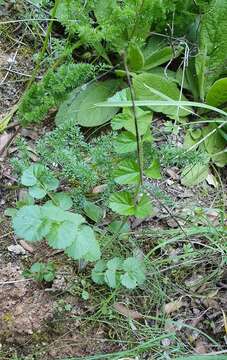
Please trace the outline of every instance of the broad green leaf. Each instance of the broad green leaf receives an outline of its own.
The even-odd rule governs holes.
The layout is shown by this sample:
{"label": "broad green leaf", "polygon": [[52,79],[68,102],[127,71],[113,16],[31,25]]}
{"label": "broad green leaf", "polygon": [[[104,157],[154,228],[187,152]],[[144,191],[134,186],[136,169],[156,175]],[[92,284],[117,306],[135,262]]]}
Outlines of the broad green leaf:
{"label": "broad green leaf", "polygon": [[116,169],[113,173],[114,179],[118,184],[138,184],[140,179],[139,167],[137,163],[133,160],[128,160],[126,159],[121,161],[118,165]]}
{"label": "broad green leaf", "polygon": [[[112,119],[111,124],[113,130],[118,130],[122,128],[124,128],[135,135],[136,135],[135,123],[133,111],[131,109],[127,108],[125,109],[124,109],[123,113],[118,114]],[[146,133],[151,124],[153,115],[151,111],[145,111],[139,108],[136,108],[136,112],[138,127],[139,134],[142,136]]]}
{"label": "broad green leaf", "polygon": [[93,232],[92,228],[86,225],[82,225],[79,229],[78,233],[75,239],[70,247],[69,247],[65,250],[66,254],[76,260],[83,259],[87,261],[95,261],[99,259],[101,255],[100,248],[98,243],[95,237],[94,230]]}
{"label": "broad green leaf", "polygon": [[108,228],[111,233],[116,234],[127,234],[130,230],[130,228],[128,224],[123,222],[123,221],[116,220],[111,223],[110,224]]}
{"label": "broad green leaf", "polygon": [[70,96],[70,98],[66,100],[67,103],[62,104],[56,117],[56,121],[57,125],[63,124],[66,121],[70,120],[82,126],[89,127],[97,126],[101,125],[111,119],[118,110],[117,108],[102,109],[95,106],[97,102],[106,100],[110,97],[115,94],[121,83],[121,81],[117,80],[107,80],[102,82],[98,82],[88,85],[80,91],[78,95]]}
{"label": "broad green leaf", "polygon": [[73,222],[67,221],[64,221],[60,222],[53,222],[50,227],[50,229],[47,235],[48,244],[53,248],[56,249],[65,249],[71,245],[75,239],[77,235],[78,229],[74,224]]}
{"label": "broad green leaf", "polygon": [[223,104],[227,103],[227,77],[217,80],[209,89],[206,98],[206,103],[213,106],[218,107]]}
{"label": "broad green leaf", "polygon": [[52,200],[48,201],[46,204],[46,205],[48,204],[52,206],[58,206],[62,209],[65,210],[69,210],[73,205],[72,199],[68,193],[62,192],[57,193],[52,195]]}
{"label": "broad green leaf", "polygon": [[134,215],[135,210],[134,209],[134,202],[131,193],[126,191],[122,191],[122,192],[112,194],[110,197],[109,202],[109,206],[111,210],[118,213],[118,214],[127,216],[128,215]]}
{"label": "broad green leaf", "polygon": [[155,158],[152,162],[152,163],[149,168],[148,168],[144,171],[145,175],[149,177],[149,178],[156,179],[161,179],[162,177],[160,171],[160,164],[158,160],[156,159]]}
{"label": "broad green leaf", "polygon": [[110,288],[116,288],[119,283],[120,278],[120,274],[116,272],[118,271],[116,270],[120,270],[122,267],[123,260],[120,258],[116,257],[107,262],[107,269],[104,275],[104,277],[105,281]]}
{"label": "broad green leaf", "polygon": [[145,273],[145,268],[143,262],[138,259],[134,257],[128,257],[123,263],[123,269],[125,273],[121,276],[121,281],[122,285],[129,289],[133,289],[138,285],[142,285],[146,278]]}
{"label": "broad green leaf", "polygon": [[[142,73],[142,74],[134,76],[133,81],[136,96],[136,100],[179,100],[181,97],[181,100],[186,100],[185,97],[180,95],[180,92],[175,82],[168,78],[156,74],[148,73]],[[171,118],[176,118],[177,113],[179,117],[186,117],[189,113],[186,108],[184,109],[171,106],[154,106],[150,105],[149,107],[154,111],[163,113],[167,115]]]}
{"label": "broad green leaf", "polygon": [[84,206],[84,211],[87,217],[88,217],[92,220],[96,222],[100,221],[101,220],[103,216],[103,212],[102,208],[87,200]]}
{"label": "broad green leaf", "polygon": [[173,46],[168,46],[168,43],[162,38],[153,35],[148,42],[145,48],[142,50],[145,58],[145,63],[143,69],[145,70],[149,70],[165,63],[179,56],[183,49],[179,45],[179,47],[173,50]]}
{"label": "broad green leaf", "polygon": [[65,211],[59,207],[48,204],[47,205],[45,204],[41,209],[43,217],[47,219],[52,222],[57,223],[62,223],[63,221],[67,221],[72,223],[77,227],[82,224],[85,223],[85,220],[81,215],[77,214],[67,211]]}
{"label": "broad green leaf", "polygon": [[45,226],[45,219],[39,206],[32,205],[30,206],[26,206],[18,210],[17,214],[13,219],[13,227],[15,232],[17,236],[26,240],[33,242],[41,240],[46,236],[49,230],[48,226]]}
{"label": "broad green leaf", "polygon": [[[213,123],[203,128],[202,132],[203,136],[204,137],[210,133],[213,132],[204,142],[204,145],[206,150],[211,157],[212,161],[218,166],[223,167],[227,164],[227,153],[225,152],[221,154],[217,155],[214,155],[226,149],[227,143],[226,139],[224,138],[217,128],[217,124]],[[217,130],[214,132],[212,131]]]}
{"label": "broad green leaf", "polygon": [[29,192],[30,196],[31,196],[36,199],[41,199],[45,197],[47,193],[43,188],[38,185],[34,185],[34,186],[29,187]]}
{"label": "broad green leaf", "polygon": [[152,206],[151,201],[148,195],[147,194],[143,194],[138,203],[135,209],[134,214],[136,217],[143,218],[150,216],[152,213]]}
{"label": "broad green leaf", "polygon": [[139,45],[133,44],[131,44],[128,49],[127,58],[127,62],[130,70],[135,71],[141,70],[143,68],[144,64],[144,57],[142,52],[138,46]]}
{"label": "broad green leaf", "polygon": [[99,260],[96,264],[92,271],[92,272],[91,276],[93,281],[98,284],[100,284],[100,285],[105,283],[104,274],[104,273],[106,269],[106,261],[102,260]]}
{"label": "broad green leaf", "polygon": [[181,174],[181,181],[182,185],[189,187],[197,185],[206,179],[208,175],[209,171],[209,166],[208,164],[202,165],[204,164],[197,164],[195,165],[189,165],[184,168]]}
{"label": "broad green leaf", "polygon": [[55,190],[59,186],[59,182],[43,165],[39,164],[34,164],[24,171],[22,175],[21,182],[24,186],[29,186],[29,194],[33,197],[39,199],[43,198],[47,193],[47,192]]}
{"label": "broad green leaf", "polygon": [[36,184],[37,182],[37,173],[35,173],[35,169],[40,169],[40,173],[43,169],[45,169],[43,165],[32,165],[24,171],[21,178],[21,183],[26,186],[32,186]]}
{"label": "broad green leaf", "polygon": [[137,148],[136,136],[130,132],[126,131],[123,131],[115,138],[114,143],[114,147],[116,152],[120,154],[137,151],[136,150]]}
{"label": "broad green leaf", "polygon": [[196,58],[196,71],[198,76],[200,96],[203,101],[210,87],[219,77],[225,69],[227,57],[227,24],[226,20],[227,16],[227,0],[212,0],[207,12],[201,17],[199,35],[199,47],[198,54]]}

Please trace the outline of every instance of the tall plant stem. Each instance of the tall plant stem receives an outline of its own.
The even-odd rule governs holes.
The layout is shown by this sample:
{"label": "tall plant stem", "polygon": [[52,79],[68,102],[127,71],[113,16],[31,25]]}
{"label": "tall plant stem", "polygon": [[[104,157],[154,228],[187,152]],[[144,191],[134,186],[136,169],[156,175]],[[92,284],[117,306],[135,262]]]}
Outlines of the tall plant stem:
{"label": "tall plant stem", "polygon": [[127,64],[126,55],[124,52],[123,55],[124,65],[127,77],[127,81],[129,86],[130,95],[132,103],[132,108],[134,120],[136,134],[137,150],[137,154],[138,162],[140,177],[140,185],[143,185],[143,152],[141,144],[141,138],[139,133],[138,124],[138,120],[136,112],[135,99],[135,92],[133,87],[129,70]]}

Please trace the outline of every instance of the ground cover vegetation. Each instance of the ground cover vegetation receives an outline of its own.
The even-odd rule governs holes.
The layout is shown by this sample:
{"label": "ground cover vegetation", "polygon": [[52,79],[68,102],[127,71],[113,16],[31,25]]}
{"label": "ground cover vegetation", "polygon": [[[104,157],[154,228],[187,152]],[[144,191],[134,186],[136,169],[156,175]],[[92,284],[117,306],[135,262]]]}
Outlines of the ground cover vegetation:
{"label": "ground cover vegetation", "polygon": [[[14,19],[0,22],[1,29],[5,43],[10,39],[10,28],[19,22],[22,27],[22,42],[32,43],[35,50],[32,56],[34,67],[17,103],[0,121],[0,133],[7,134],[14,119],[16,123],[13,139],[0,148],[2,155],[8,151],[14,140],[15,147],[14,154],[4,160],[13,175],[14,184],[1,183],[3,193],[17,190],[16,201],[7,202],[2,221],[10,221],[14,236],[21,240],[27,252],[30,246],[53,255],[22,259],[23,278],[52,291],[62,269],[68,273],[67,286],[60,288],[53,321],[60,328],[62,323],[80,321],[91,338],[91,330],[103,326],[104,337],[112,346],[83,350],[71,348],[69,353],[60,350],[54,355],[48,352],[46,342],[55,341],[50,328],[44,338],[36,336],[36,349],[30,348],[28,353],[25,345],[9,351],[3,345],[2,358],[9,359],[71,358],[98,359],[206,359],[205,353],[221,360],[225,358],[227,329],[225,296],[226,292],[226,222],[227,104],[227,0],[162,0],[85,0],[28,0],[15,2],[0,1],[2,11],[10,11]],[[65,299],[70,294],[80,302],[90,304],[81,316],[72,311],[72,306]],[[219,309],[217,325],[209,312],[215,305]],[[31,141],[24,131],[32,129],[39,133]],[[0,337],[7,345],[8,329]],[[2,323],[11,322],[5,313]],[[179,199],[191,198],[187,205]],[[191,269],[201,265],[198,273]],[[55,334],[63,336],[60,329]],[[200,327],[200,317],[204,322]]]}

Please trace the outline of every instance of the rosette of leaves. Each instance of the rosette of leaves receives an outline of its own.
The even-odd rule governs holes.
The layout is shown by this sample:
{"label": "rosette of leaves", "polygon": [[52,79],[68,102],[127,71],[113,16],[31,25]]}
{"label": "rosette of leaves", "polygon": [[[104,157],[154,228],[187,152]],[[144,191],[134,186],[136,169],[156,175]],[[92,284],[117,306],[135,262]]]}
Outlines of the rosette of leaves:
{"label": "rosette of leaves", "polygon": [[118,257],[116,257],[108,261],[103,260],[99,260],[92,271],[92,278],[95,283],[100,284],[107,284],[111,288],[117,288],[123,286],[129,289],[133,289],[139,285],[142,285],[146,278],[145,273],[145,267],[143,262],[135,257],[130,257],[125,259]]}
{"label": "rosette of leaves", "polygon": [[99,259],[101,255],[100,248],[92,228],[86,224],[86,220],[80,214],[76,214],[69,211],[72,206],[72,200],[68,194],[59,192],[59,193],[50,194],[49,191],[56,190],[59,184],[58,180],[42,165],[38,164],[34,164],[24,171],[21,178],[22,184],[28,187],[30,196],[38,199],[42,199],[48,194],[51,200],[47,201],[44,205],[29,204],[21,207],[13,213],[13,227],[17,236],[31,242],[42,241],[40,240],[47,239],[49,246],[55,249],[62,249],[70,257],[77,260],[82,259],[89,261],[95,261]]}

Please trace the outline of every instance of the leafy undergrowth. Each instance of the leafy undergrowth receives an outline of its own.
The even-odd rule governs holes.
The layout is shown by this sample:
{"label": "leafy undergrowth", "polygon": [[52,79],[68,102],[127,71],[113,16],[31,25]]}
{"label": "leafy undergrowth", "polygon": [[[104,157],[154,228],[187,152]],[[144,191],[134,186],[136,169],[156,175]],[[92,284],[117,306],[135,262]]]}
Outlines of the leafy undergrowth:
{"label": "leafy undergrowth", "polygon": [[[3,0],[0,4],[0,10],[7,20],[0,23],[4,50],[12,39],[16,53],[5,52],[0,58],[3,115],[0,124],[1,183],[0,188],[0,358],[4,360],[94,359],[177,359],[191,355],[208,354],[225,359],[227,335],[226,306],[227,285],[226,280],[226,168],[227,160],[226,93],[226,1],[174,1],[114,1],[44,0],[7,3]],[[171,35],[165,30],[171,22]]]}

